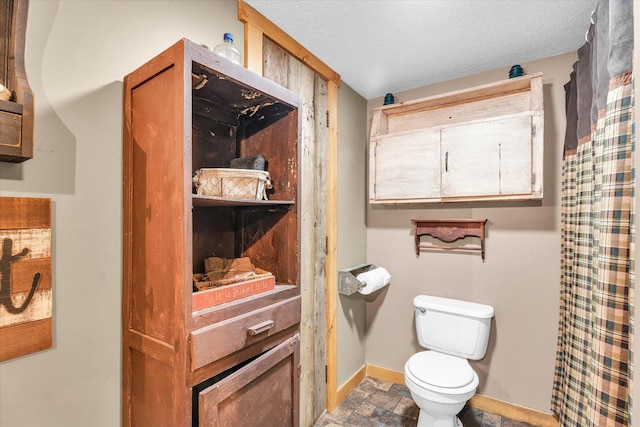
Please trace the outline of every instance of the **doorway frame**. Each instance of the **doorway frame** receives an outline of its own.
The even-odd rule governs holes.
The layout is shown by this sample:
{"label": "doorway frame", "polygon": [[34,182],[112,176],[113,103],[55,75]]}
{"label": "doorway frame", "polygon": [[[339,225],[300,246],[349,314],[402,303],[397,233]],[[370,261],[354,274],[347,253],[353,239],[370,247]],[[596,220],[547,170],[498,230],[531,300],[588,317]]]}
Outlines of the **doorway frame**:
{"label": "doorway frame", "polygon": [[243,1],[238,0],[238,18],[244,25],[244,67],[260,75],[263,75],[263,37],[267,37],[294,57],[301,61],[327,82],[327,121],[328,129],[327,152],[327,250],[325,271],[326,277],[326,386],[327,411],[331,412],[338,405],[337,366],[337,281],[338,277],[337,266],[337,187],[338,91],[340,84],[340,75],[325,64],[314,55],[269,20]]}

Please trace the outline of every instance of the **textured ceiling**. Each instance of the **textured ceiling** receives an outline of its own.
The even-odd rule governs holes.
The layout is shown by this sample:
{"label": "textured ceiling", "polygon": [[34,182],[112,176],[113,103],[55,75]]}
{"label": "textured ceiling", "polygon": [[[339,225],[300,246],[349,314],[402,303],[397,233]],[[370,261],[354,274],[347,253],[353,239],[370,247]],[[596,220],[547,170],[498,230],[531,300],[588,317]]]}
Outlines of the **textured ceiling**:
{"label": "textured ceiling", "polygon": [[366,99],[423,86],[485,71],[504,67],[506,79],[511,65],[577,50],[583,44],[597,0],[244,0],[251,6],[286,32],[339,74],[344,82]]}

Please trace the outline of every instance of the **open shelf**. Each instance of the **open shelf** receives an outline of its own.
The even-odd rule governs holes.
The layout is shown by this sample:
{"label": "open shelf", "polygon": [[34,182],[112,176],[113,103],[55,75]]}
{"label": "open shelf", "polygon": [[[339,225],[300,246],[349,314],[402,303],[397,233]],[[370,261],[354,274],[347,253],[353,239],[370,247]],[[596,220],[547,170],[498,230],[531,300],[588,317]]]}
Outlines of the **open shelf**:
{"label": "open shelf", "polygon": [[229,206],[242,207],[244,206],[248,207],[253,206],[282,206],[289,207],[294,205],[294,201],[272,200],[253,200],[231,199],[221,197],[197,195],[193,195],[193,207],[212,207]]}

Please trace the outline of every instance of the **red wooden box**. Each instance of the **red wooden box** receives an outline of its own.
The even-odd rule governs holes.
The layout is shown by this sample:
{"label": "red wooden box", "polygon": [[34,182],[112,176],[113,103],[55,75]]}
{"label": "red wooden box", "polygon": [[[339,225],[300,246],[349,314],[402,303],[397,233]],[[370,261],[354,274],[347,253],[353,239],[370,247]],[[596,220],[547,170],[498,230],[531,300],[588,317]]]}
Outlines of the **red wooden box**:
{"label": "red wooden box", "polygon": [[271,275],[265,277],[261,277],[254,279],[223,286],[213,288],[193,293],[192,302],[192,310],[195,311],[243,298],[260,293],[275,289],[275,277]]}

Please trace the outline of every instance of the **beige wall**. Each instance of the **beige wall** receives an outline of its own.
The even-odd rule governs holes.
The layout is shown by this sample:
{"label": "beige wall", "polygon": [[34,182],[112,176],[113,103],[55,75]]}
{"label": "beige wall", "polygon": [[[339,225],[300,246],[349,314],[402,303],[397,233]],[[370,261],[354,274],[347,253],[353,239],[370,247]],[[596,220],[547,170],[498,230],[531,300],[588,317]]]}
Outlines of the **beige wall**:
{"label": "beige wall", "polygon": [[211,46],[217,44],[224,32],[232,32],[241,51],[243,47],[243,26],[237,19],[236,0],[212,1],[78,1],[30,0],[25,59],[29,81],[35,93],[35,158],[20,164],[0,163],[0,192],[1,196],[48,197],[53,200],[53,232],[54,340],[53,349],[0,363],[0,425],[8,427],[35,427],[116,426],[120,425],[121,357],[121,335],[120,331],[121,285],[122,79],[125,75],[183,37]]}
{"label": "beige wall", "polygon": [[[338,252],[338,270],[347,269],[367,262],[366,255],[366,246],[367,234],[365,221],[366,207],[366,167],[368,136],[366,130],[366,101],[343,82],[339,90],[338,147]],[[341,386],[365,364],[365,334],[366,302],[363,296],[359,294],[348,296],[338,294],[337,310],[337,385]]]}
{"label": "beige wall", "polygon": [[[53,202],[54,349],[0,363],[0,426],[93,426],[119,426],[120,410],[121,205],[122,77],[182,37],[213,47],[225,32],[232,32],[242,52],[243,32],[234,0],[153,1],[90,1],[31,0],[26,43],[26,67],[36,100],[35,158],[19,165],[0,163],[0,196],[49,197]],[[555,353],[559,272],[559,183],[564,103],[563,87],[575,57],[571,54],[523,64],[527,72],[545,72],[545,199],[543,204],[466,204],[407,207],[366,207],[366,147],[368,135],[367,111],[383,102],[380,98],[366,102],[344,84],[339,91],[338,269],[366,262],[387,267],[394,278],[391,285],[375,297],[338,297],[338,386],[345,382],[365,362],[400,371],[407,358],[417,350],[411,307],[412,296],[423,293],[469,299],[495,305],[496,314],[488,356],[475,366],[481,377],[481,394],[546,411],[549,401]],[[488,217],[487,259],[483,264],[476,254],[425,253],[415,258],[409,218],[424,217]],[[508,68],[397,94],[400,101],[503,79]]]}
{"label": "beige wall", "polygon": [[[405,362],[415,352],[421,350],[416,340],[413,319],[412,300],[415,295],[427,294],[475,301],[495,306],[495,314],[487,356],[482,361],[472,363],[480,378],[479,393],[497,399],[548,412],[553,379],[558,319],[560,260],[560,175],[565,123],[564,112],[564,85],[568,80],[576,55],[572,53],[521,64],[527,73],[543,72],[545,113],[544,200],[540,202],[466,203],[407,206],[369,206],[367,213],[367,261],[387,268],[392,276],[392,284],[367,306],[366,361],[370,364],[401,372]],[[487,218],[486,261],[482,261],[478,253],[448,252],[423,252],[419,257],[415,256],[411,218]],[[403,101],[471,87],[508,78],[509,67],[396,94],[396,101]],[[369,117],[373,108],[382,104],[382,97],[368,101]]]}

